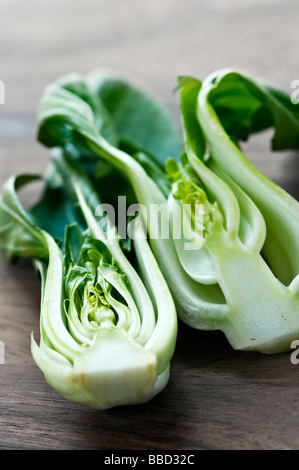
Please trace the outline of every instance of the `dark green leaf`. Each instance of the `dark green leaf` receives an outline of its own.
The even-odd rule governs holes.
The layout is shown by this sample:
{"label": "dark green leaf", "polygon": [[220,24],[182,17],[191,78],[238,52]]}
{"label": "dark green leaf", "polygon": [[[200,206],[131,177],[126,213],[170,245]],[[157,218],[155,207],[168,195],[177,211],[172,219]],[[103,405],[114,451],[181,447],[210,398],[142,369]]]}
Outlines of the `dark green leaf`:
{"label": "dark green leaf", "polygon": [[110,114],[117,135],[120,141],[131,143],[138,149],[152,155],[160,164],[164,164],[168,157],[177,158],[181,151],[181,138],[179,129],[166,106],[155,97],[148,91],[143,89],[138,85],[116,76],[102,74],[99,72],[94,74],[91,81],[89,79],[89,85],[95,96],[99,97],[104,106]]}
{"label": "dark green leaf", "polygon": [[61,243],[64,241],[65,231],[65,227],[70,224],[77,223],[84,229],[84,222],[80,212],[79,208],[74,205],[67,193],[63,187],[57,188],[53,188],[50,186],[46,186],[43,195],[36,205],[29,211],[29,213],[35,225],[46,231]]}
{"label": "dark green leaf", "polygon": [[47,258],[48,252],[44,237],[41,231],[41,227],[37,226],[30,213],[23,208],[18,196],[18,190],[27,185],[40,179],[40,177],[35,175],[18,175],[20,176],[10,178],[5,185],[2,192],[0,200],[0,247],[3,252],[9,259],[21,257]]}
{"label": "dark green leaf", "polygon": [[298,106],[291,103],[290,96],[285,92],[277,89],[258,79],[251,78],[236,72],[226,72],[215,76],[211,83],[211,88],[209,94],[209,100],[218,116],[222,125],[227,133],[234,139],[239,140],[246,141],[251,134],[265,130],[274,127],[274,132],[272,143],[272,150],[293,149],[299,149],[299,115]]}

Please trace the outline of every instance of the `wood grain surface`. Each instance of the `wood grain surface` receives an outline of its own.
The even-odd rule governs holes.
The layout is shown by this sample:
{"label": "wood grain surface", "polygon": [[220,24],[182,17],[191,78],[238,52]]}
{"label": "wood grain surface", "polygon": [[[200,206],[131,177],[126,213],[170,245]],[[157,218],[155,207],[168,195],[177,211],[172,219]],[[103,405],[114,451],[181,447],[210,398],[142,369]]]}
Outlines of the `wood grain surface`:
{"label": "wood grain surface", "polygon": [[[47,164],[48,152],[36,142],[35,117],[39,99],[46,85],[63,74],[75,71],[86,72],[98,67],[112,68],[142,82],[161,98],[178,117],[177,97],[172,93],[178,75],[187,74],[202,78],[219,67],[233,67],[261,76],[288,90],[292,80],[299,79],[298,56],[298,2],[287,0],[221,0],[202,1],[194,0],[35,0],[0,0],[0,78],[5,84],[5,104],[0,105],[0,186],[14,172],[42,172]],[[198,332],[180,324],[177,349],[172,362],[172,373],[168,387],[147,405],[120,408],[102,412],[86,409],[65,400],[48,386],[30,354],[29,341],[31,330],[38,334],[39,318],[40,284],[28,260],[9,266],[1,257],[0,264],[0,339],[5,345],[5,364],[0,365],[0,449],[20,450],[49,449],[117,450],[286,449],[299,449],[299,367],[290,363],[290,353],[271,356],[233,351],[220,332]],[[266,174],[299,198],[299,157],[292,152],[270,155],[267,135],[252,139],[248,144],[247,155]],[[35,193],[23,196],[29,202]]]}

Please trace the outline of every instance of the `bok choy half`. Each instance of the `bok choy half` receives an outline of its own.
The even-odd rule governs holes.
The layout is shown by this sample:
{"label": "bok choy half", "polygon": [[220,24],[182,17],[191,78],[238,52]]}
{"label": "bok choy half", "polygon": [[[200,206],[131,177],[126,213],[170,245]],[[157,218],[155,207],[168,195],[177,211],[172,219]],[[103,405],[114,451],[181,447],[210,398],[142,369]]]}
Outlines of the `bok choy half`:
{"label": "bok choy half", "polygon": [[[10,178],[3,189],[0,201],[0,232],[1,248],[8,258],[21,257],[30,257],[41,276],[41,290],[40,339],[39,345],[32,334],[31,345],[32,356],[50,385],[63,396],[73,401],[95,409],[106,409],[117,406],[144,403],[160,392],[168,383],[170,363],[175,347],[177,328],[177,318],[173,300],[140,225],[134,224],[135,236],[133,245],[127,249],[118,236],[115,226],[106,222],[104,228],[95,217],[95,210],[100,206],[100,202],[84,172],[57,150],[51,162],[51,177],[45,178],[46,188],[40,201],[30,210],[23,210],[17,191],[38,178],[34,176],[20,176]],[[63,240],[57,237],[58,233],[64,233]],[[135,263],[130,261],[130,254]]]}
{"label": "bok choy half", "polygon": [[[233,348],[271,353],[289,350],[293,339],[299,337],[299,238],[299,206],[297,201],[257,170],[247,159],[239,144],[253,133],[274,128],[273,149],[298,148],[298,111],[290,105],[285,94],[260,80],[250,78],[234,71],[219,71],[202,82],[191,77],[181,77],[179,82],[184,146],[181,158],[169,152],[164,172],[160,170],[161,157],[154,150],[140,146],[132,133],[126,142],[115,138],[127,127],[125,123],[135,121],[135,135],[150,134],[152,119],[139,126],[134,99],[129,100],[130,106],[122,106],[122,100],[116,100],[121,83],[115,84],[114,77],[103,77],[101,72],[72,80],[66,77],[49,86],[41,99],[38,116],[38,139],[46,146],[59,148],[84,167],[88,158],[98,162],[98,168],[108,166],[118,171],[133,191],[135,201],[143,205],[148,213],[152,205],[167,205],[170,228],[181,226],[183,237],[174,238],[172,229],[168,238],[162,236],[158,216],[147,225],[147,233],[152,251],[172,293],[179,317],[193,328],[223,331]],[[189,218],[177,217],[176,206],[181,207],[180,216],[188,211]],[[198,217],[199,205],[203,210],[203,218]],[[115,185],[114,190],[120,195],[122,190]],[[193,249],[186,249],[191,238]],[[107,101],[107,87],[111,93]],[[97,186],[100,191],[100,178]]]}

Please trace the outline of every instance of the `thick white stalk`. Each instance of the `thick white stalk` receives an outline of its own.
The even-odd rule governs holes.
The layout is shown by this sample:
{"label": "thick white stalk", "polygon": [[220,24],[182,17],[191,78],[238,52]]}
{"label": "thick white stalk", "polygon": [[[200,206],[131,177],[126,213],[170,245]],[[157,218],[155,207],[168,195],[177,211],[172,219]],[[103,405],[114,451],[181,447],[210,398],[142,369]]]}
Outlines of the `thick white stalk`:
{"label": "thick white stalk", "polygon": [[292,340],[299,338],[299,299],[274,276],[272,272],[259,253],[249,250],[236,238],[234,239],[225,232],[215,238],[209,244],[210,252],[215,261],[218,273],[218,281],[224,293],[229,307],[229,311],[222,329],[234,349],[249,350],[255,350],[265,353],[281,352],[289,350]]}

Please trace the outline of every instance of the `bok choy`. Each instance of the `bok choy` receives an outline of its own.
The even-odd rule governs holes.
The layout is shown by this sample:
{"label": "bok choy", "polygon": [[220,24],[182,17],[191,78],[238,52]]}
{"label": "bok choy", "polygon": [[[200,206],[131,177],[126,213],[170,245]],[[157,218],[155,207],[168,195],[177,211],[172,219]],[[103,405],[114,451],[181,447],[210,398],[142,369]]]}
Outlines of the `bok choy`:
{"label": "bok choy", "polygon": [[[113,88],[117,97],[117,86],[113,77],[103,79],[101,72],[87,77],[77,76],[74,83],[66,77],[49,86],[41,99],[38,117],[38,139],[47,147],[58,147],[84,167],[87,157],[98,162],[98,168],[108,165],[118,171],[133,190],[135,201],[142,205],[148,215],[153,205],[166,206],[170,233],[170,237],[162,237],[159,215],[146,222],[150,246],[175,300],[179,317],[190,326],[200,329],[217,329],[223,331],[233,348],[271,353],[290,350],[291,341],[299,336],[299,285],[298,281],[299,255],[298,237],[299,229],[299,206],[297,201],[257,170],[247,159],[239,145],[253,133],[274,127],[273,149],[298,148],[298,112],[289,103],[284,93],[261,81],[233,71],[220,71],[202,82],[191,77],[181,77],[179,81],[184,148],[180,160],[176,155],[169,153],[164,173],[160,171],[161,160],[154,150],[141,147],[132,134],[126,144],[119,139],[111,139],[111,128],[118,137],[135,112],[134,102],[123,109],[121,101],[113,100]],[[139,127],[135,118],[135,134],[151,135],[151,120]],[[106,100],[102,82],[110,84],[110,100]],[[180,237],[173,236],[178,227],[182,228]],[[199,206],[204,211],[200,218]],[[187,249],[191,240],[192,249]]]}
{"label": "bok choy", "polygon": [[[140,225],[134,224],[135,235],[133,245],[128,249],[121,242],[115,226],[106,223],[104,227],[96,219],[94,213],[100,202],[84,172],[62,154],[56,152],[51,163],[51,178],[45,180],[46,186],[43,196],[36,206],[29,210],[23,210],[17,191],[38,177],[22,176],[10,178],[3,189],[0,201],[0,230],[1,248],[8,258],[21,257],[31,257],[41,277],[41,304],[39,345],[32,334],[31,345],[32,356],[50,385],[63,396],[75,402],[97,409],[105,409],[122,405],[142,403],[148,401],[162,390],[168,382],[170,363],[175,347],[177,328],[177,316],[172,298]],[[57,239],[57,230],[49,231],[51,226],[56,228],[59,219],[65,234],[63,240]],[[49,210],[59,189],[65,196],[59,199],[57,211]],[[130,255],[137,262],[130,262]],[[52,180],[55,173],[55,186]]]}

